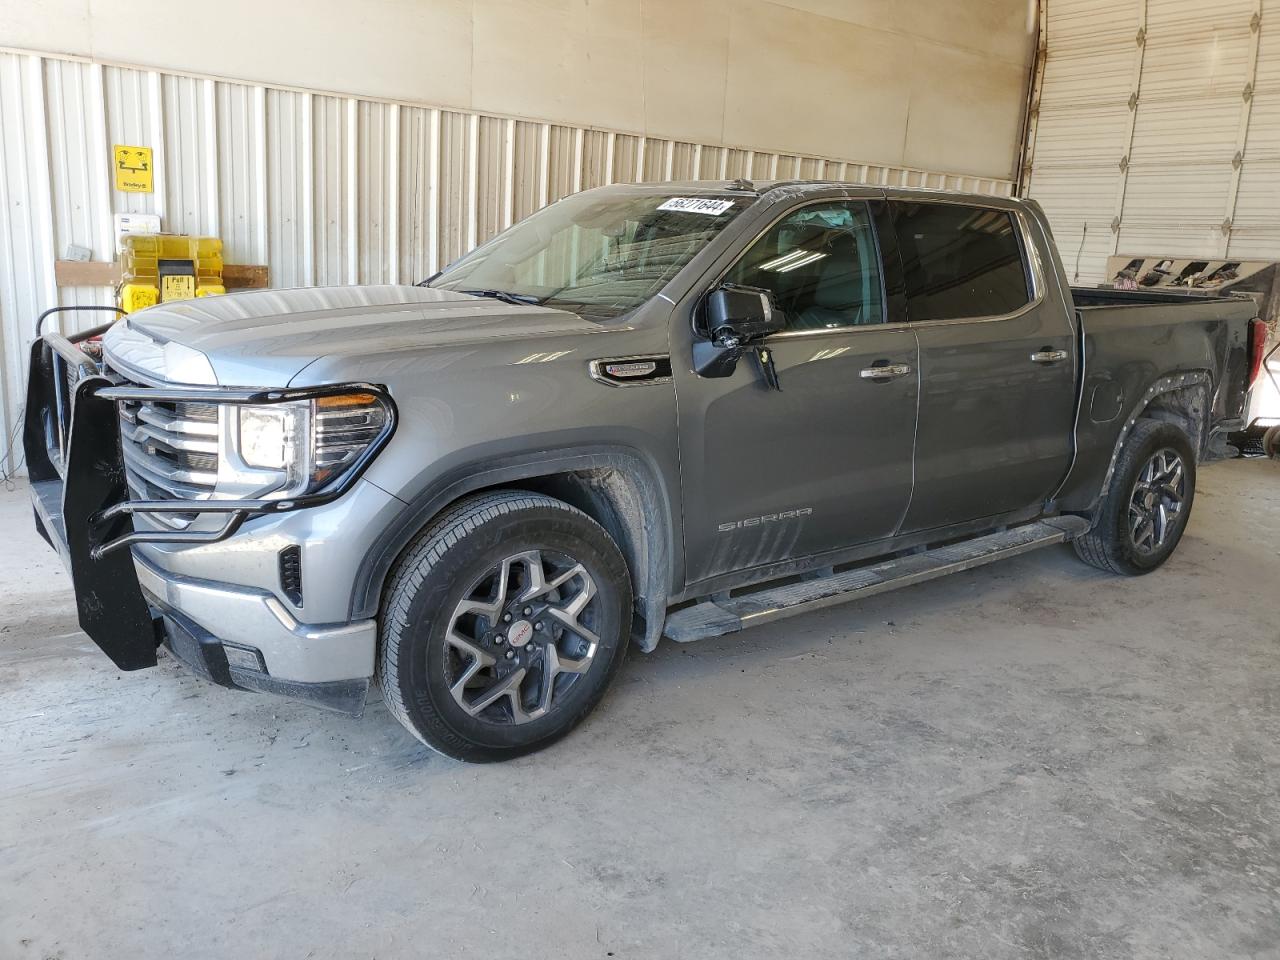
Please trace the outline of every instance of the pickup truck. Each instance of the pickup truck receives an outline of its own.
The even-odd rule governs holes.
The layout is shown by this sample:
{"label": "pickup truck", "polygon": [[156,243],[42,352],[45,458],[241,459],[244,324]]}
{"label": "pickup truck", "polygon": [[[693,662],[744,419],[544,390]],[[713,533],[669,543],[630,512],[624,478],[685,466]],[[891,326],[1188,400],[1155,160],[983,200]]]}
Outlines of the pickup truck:
{"label": "pickup truck", "polygon": [[393,714],[426,745],[454,758],[489,762],[528,753],[561,738],[599,702],[630,647],[714,636],[1069,540],[1083,561],[1117,574],[1147,574],[1175,550],[1193,504],[1196,469],[1240,425],[1265,334],[1248,299],[1070,288],[1040,207],[1027,200],[834,183],[736,181],[607,186],[567,197],[530,216],[420,284],[256,291],[159,305],[70,337],[52,331],[33,342],[24,439],[37,525],[71,570],[82,628],[122,670],[154,666],[160,645],[203,677],[228,687],[282,694],[359,715],[372,682]]}

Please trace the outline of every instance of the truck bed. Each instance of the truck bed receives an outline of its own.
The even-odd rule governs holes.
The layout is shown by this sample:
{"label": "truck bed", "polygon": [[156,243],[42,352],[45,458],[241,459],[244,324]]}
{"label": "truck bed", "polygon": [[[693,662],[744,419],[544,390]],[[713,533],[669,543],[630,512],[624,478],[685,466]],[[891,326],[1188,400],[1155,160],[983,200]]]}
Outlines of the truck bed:
{"label": "truck bed", "polygon": [[1185,291],[1128,290],[1072,287],[1071,292],[1078,322],[1083,364],[1080,414],[1076,426],[1076,461],[1061,503],[1063,510],[1090,510],[1102,491],[1116,445],[1131,425],[1131,419],[1146,407],[1152,391],[1164,393],[1163,403],[1178,407],[1203,426],[1192,441],[1200,456],[1207,456],[1211,433],[1240,428],[1245,404],[1249,320],[1256,316],[1256,306],[1250,298]]}

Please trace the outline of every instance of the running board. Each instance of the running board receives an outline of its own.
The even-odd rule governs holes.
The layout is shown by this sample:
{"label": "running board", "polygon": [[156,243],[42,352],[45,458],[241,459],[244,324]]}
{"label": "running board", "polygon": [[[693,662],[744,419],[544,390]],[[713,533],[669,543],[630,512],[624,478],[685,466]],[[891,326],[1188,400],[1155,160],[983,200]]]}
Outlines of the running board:
{"label": "running board", "polygon": [[663,634],[678,642],[687,642],[737,632],[745,628],[896,589],[1016,556],[1042,547],[1075,539],[1089,530],[1089,520],[1073,516],[1057,516],[957,543],[826,576],[713,601],[704,601],[667,615]]}

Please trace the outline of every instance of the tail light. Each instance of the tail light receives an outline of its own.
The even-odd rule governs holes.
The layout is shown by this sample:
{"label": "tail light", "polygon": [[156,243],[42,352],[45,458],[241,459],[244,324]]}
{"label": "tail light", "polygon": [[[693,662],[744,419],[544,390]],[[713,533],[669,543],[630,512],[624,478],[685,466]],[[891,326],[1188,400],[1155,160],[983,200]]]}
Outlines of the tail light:
{"label": "tail light", "polygon": [[1251,387],[1257,379],[1261,371],[1267,335],[1267,328],[1265,322],[1260,319],[1252,319],[1249,324],[1249,342],[1247,386]]}

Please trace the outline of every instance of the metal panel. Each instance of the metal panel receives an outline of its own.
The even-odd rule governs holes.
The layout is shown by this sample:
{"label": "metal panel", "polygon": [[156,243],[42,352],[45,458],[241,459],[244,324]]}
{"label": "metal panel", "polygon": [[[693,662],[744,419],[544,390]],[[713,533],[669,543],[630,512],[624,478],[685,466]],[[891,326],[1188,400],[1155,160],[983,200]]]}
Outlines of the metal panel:
{"label": "metal panel", "polygon": [[580,167],[575,166],[575,138],[573,129],[558,125],[551,125],[547,134],[549,143],[548,166],[548,176],[549,188],[548,201],[552,202],[575,192],[580,181]]}
{"label": "metal panel", "polygon": [[1250,119],[1242,152],[1243,158],[1227,254],[1232,257],[1274,258],[1280,255],[1280,11],[1268,9],[1269,17],[1261,20]]}
{"label": "metal panel", "polygon": [[[1273,259],[1280,256],[1280,77],[1266,88],[1260,83],[1254,100],[1246,150],[1247,160],[1242,166],[1238,193],[1227,254],[1232,257]],[[1280,69],[1280,41],[1272,60]],[[1272,29],[1280,39],[1280,23]]]}
{"label": "metal panel", "polygon": [[1121,173],[1120,162],[1128,150],[1134,65],[1139,52],[1137,36],[1145,0],[1063,0],[1048,4],[1047,46],[1028,193],[1042,203],[1049,216],[1072,282],[1085,282],[1101,276],[1115,244],[1111,228]]}
{"label": "metal panel", "polygon": [[1047,4],[1047,48],[1027,193],[1045,206],[1074,282],[1105,282],[1107,257],[1114,253],[1156,253],[1207,257],[1280,255],[1280,21],[1262,18],[1262,0],[1125,0],[1053,0]]}
{"label": "metal panel", "polygon": [[582,134],[582,189],[588,189],[612,183],[612,159],[611,142],[613,138],[609,133],[598,130],[588,130]]}
{"label": "metal panel", "polygon": [[399,112],[398,231],[399,277],[405,280],[425,278],[437,270],[434,261],[436,241],[431,213],[436,202],[436,192],[433,186],[433,171],[436,165],[436,144],[433,121],[438,119],[438,111],[404,107]]}
{"label": "metal panel", "polygon": [[266,233],[269,214],[266,204],[266,144],[265,89],[225,83],[216,83],[214,94],[216,128],[218,197],[217,232],[224,244],[224,260],[234,263],[265,263],[268,255]]}
{"label": "metal panel", "polygon": [[164,74],[161,81],[164,121],[164,226],[169,232],[217,236],[220,232],[220,188],[224,185],[219,182],[216,89],[215,81]]}
{"label": "metal panel", "polygon": [[268,239],[265,263],[271,263],[271,282],[277,287],[292,287],[312,284],[314,275],[313,263],[314,224],[313,179],[312,97],[307,94],[276,90],[266,90],[266,193],[268,212],[264,228]]}
{"label": "metal panel", "polygon": [[468,213],[467,208],[468,157],[467,116],[450,111],[439,111],[440,121],[437,162],[439,171],[438,186],[437,223],[439,262],[437,269],[455,259],[467,250]]}
{"label": "metal panel", "polygon": [[[114,215],[127,211],[159,214],[165,231],[220,235],[228,262],[267,264],[273,286],[417,281],[505,227],[559,197],[599,184],[642,180],[818,177],[889,184],[911,183],[1009,195],[1010,181],[962,177],[820,157],[784,155],[743,146],[666,140],[632,131],[607,130],[268,86],[93,62],[62,56],[0,52],[0,419],[7,434],[17,426],[25,384],[25,360],[36,314],[52,304],[111,303],[110,288],[55,288],[52,263],[73,245],[90,249],[93,260],[115,259]],[[154,154],[155,193],[120,193],[111,188],[111,144],[150,145]],[[97,323],[63,318],[66,330]],[[1246,177],[1242,197],[1256,189]]]}
{"label": "metal panel", "polygon": [[[101,66],[86,70],[74,63],[49,63],[44,79],[49,116],[61,118],[62,122],[48,125],[48,141],[51,182],[60,186],[52,193],[54,248],[58,256],[67,256],[72,245],[90,250],[92,259],[109,259],[113,256],[114,240],[111,229],[110,185],[104,177],[90,175],[93,169],[110,168],[110,156],[102,92],[103,72]],[[111,301],[111,291],[104,288],[76,288],[65,292],[61,302],[68,305],[105,304]],[[91,158],[93,167],[84,162],[82,158]]]}
{"label": "metal panel", "polygon": [[1231,184],[1237,133],[1253,38],[1249,24],[1255,0],[1219,0],[1210,6],[1177,0],[1148,0],[1147,40],[1128,173],[1128,185],[1115,252],[1158,250],[1170,254],[1203,255],[1217,254],[1224,240],[1223,227]]}
{"label": "metal panel", "polygon": [[347,196],[348,192],[349,145],[353,148],[345,101],[339,98],[311,96],[311,125],[312,189],[311,196],[313,229],[311,273],[311,282],[319,285],[349,282],[350,268],[346,238],[349,229]]}
{"label": "metal panel", "polygon": [[[108,144],[151,145],[155,164],[155,194],[111,192],[112,213],[152,213],[164,215],[164,188],[166,177],[161,75],[154,71],[140,71],[111,66],[100,67],[104,91]],[[73,68],[82,69],[84,64],[72,63]]]}
{"label": "metal panel", "polygon": [[396,199],[400,186],[396,168],[399,161],[398,143],[399,107],[391,105],[358,101],[355,165],[360,174],[355,179],[356,243],[354,247],[355,273],[352,282],[369,283],[397,283],[399,268],[396,252],[399,238],[396,221],[398,212]]}
{"label": "metal panel", "polygon": [[510,224],[510,212],[513,208],[513,195],[508,192],[512,182],[512,170],[514,143],[514,121],[492,117],[481,117],[478,121],[477,138],[474,145],[477,154],[474,159],[477,169],[477,178],[475,199],[477,222],[476,242],[482,242],[495,235]]}

